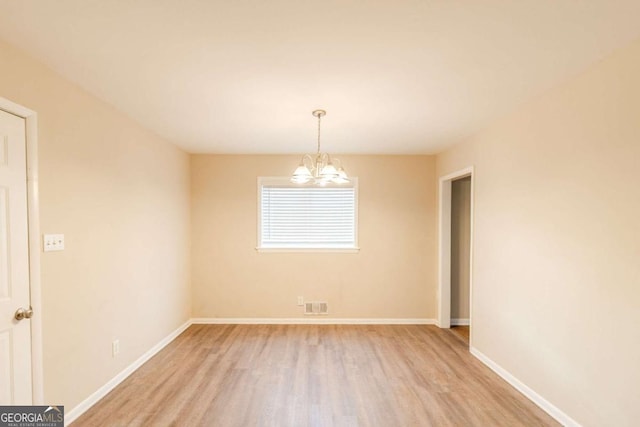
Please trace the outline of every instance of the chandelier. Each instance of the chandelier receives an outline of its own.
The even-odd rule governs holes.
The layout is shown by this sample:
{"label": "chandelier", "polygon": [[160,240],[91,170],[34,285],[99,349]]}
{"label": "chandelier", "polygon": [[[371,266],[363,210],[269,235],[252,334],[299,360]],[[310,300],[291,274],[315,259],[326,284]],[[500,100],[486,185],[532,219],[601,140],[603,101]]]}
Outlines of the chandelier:
{"label": "chandelier", "polygon": [[[349,183],[349,179],[338,158],[332,160],[328,153],[321,152],[320,147],[320,140],[321,118],[326,115],[326,111],[322,110],[315,110],[311,114],[318,119],[317,146],[317,151],[315,155],[305,154],[302,158],[299,165],[294,172],[291,178],[291,182],[298,184],[303,184],[312,183],[318,185],[325,185],[330,183],[339,184]],[[334,165],[333,161],[338,162],[338,169]]]}

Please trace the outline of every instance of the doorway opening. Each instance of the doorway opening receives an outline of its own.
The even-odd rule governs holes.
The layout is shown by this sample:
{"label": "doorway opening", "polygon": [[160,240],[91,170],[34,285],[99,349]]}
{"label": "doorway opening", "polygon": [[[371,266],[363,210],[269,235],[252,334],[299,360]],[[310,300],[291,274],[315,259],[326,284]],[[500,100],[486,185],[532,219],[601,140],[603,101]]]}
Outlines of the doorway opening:
{"label": "doorway opening", "polygon": [[471,324],[472,278],[473,206],[473,168],[470,167],[440,178],[439,184],[440,196],[439,249],[439,302],[438,327],[447,328],[455,327],[457,332],[466,341],[471,342],[469,328]]}

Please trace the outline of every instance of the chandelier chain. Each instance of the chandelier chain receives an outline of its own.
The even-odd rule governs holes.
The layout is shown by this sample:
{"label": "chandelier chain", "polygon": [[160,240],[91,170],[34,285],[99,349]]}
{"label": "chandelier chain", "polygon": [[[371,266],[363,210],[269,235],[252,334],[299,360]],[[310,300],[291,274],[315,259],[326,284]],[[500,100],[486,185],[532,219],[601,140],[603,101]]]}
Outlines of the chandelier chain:
{"label": "chandelier chain", "polygon": [[318,130],[317,135],[318,133],[317,142],[317,153],[320,154],[320,141],[321,123],[320,125],[321,119],[321,114],[318,114]]}

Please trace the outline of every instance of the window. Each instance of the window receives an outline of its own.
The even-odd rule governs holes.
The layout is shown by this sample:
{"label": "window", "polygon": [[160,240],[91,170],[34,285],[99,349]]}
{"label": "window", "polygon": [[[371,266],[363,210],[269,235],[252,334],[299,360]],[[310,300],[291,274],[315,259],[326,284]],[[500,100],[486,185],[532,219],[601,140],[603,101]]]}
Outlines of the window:
{"label": "window", "polygon": [[258,250],[337,250],[352,251],[357,250],[357,179],[353,178],[351,183],[341,185],[331,184],[322,187],[291,184],[288,178],[259,178],[258,187],[259,197],[258,222]]}

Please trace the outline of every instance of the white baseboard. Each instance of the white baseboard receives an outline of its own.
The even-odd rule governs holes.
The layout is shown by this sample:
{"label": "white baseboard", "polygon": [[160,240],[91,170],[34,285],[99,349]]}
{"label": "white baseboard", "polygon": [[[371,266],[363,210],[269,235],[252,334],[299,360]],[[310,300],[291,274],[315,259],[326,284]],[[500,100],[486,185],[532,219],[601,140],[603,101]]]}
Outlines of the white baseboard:
{"label": "white baseboard", "polygon": [[469,326],[470,324],[470,319],[466,318],[452,318],[450,321],[450,325],[453,326]]}
{"label": "white baseboard", "polygon": [[122,371],[70,411],[65,414],[65,425],[70,424],[106,395],[114,388],[118,385],[172,341],[191,325],[191,319],[186,322],[155,345]]}
{"label": "white baseboard", "polygon": [[516,378],[510,373],[503,368],[474,347],[470,347],[470,352],[478,359],[524,395],[565,427],[581,427],[581,425],[526,385]]}
{"label": "white baseboard", "polygon": [[311,317],[297,318],[192,318],[192,324],[327,324],[338,325],[342,324],[349,325],[365,324],[378,325],[433,325],[436,323],[435,319],[419,318],[331,318],[316,316]]}

